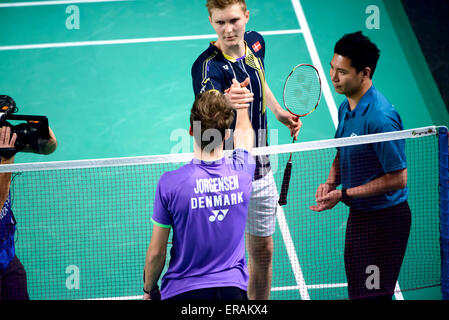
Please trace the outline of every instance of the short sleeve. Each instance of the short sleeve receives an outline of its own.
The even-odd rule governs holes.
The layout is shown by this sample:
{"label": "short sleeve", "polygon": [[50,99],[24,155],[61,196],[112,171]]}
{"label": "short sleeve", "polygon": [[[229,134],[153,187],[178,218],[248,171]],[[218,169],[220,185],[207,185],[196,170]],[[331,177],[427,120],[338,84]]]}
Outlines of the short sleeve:
{"label": "short sleeve", "polygon": [[[392,140],[373,144],[373,148],[376,153],[383,170],[387,173],[403,169],[407,167],[406,157],[405,150],[405,140]],[[373,128],[373,133],[380,133],[397,131],[402,130],[402,126],[400,118],[395,119],[395,118],[389,116],[385,116],[381,118],[378,118],[375,124],[371,124]]]}
{"label": "short sleeve", "polygon": [[246,39],[248,45],[251,49],[255,56],[262,59],[262,61],[264,60],[265,56],[265,42],[263,36],[257,32],[253,31],[248,31],[245,35],[245,41]]}
{"label": "short sleeve", "polygon": [[233,151],[232,157],[233,165],[233,166],[235,170],[243,171],[249,174],[253,180],[255,174],[256,162],[253,156],[246,150],[242,148],[238,148]]}
{"label": "short sleeve", "polygon": [[218,72],[211,61],[203,62],[203,64],[197,63],[194,64],[191,72],[193,84],[193,88],[195,96],[206,91],[211,90],[217,90],[221,92],[224,92],[222,77],[222,72]]}
{"label": "short sleeve", "polygon": [[165,186],[164,181],[162,176],[156,188],[156,192],[153,209],[153,214],[151,220],[154,224],[164,228],[170,228],[172,224],[172,216],[168,209],[168,194],[165,190]]}

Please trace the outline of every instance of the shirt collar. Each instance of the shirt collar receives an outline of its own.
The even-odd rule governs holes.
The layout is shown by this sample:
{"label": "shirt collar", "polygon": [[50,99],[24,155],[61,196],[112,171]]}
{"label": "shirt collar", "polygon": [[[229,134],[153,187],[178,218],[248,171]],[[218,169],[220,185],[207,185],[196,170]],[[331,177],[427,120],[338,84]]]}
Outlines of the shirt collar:
{"label": "shirt collar", "polygon": [[221,51],[218,47],[215,46],[215,42],[217,41],[212,41],[210,42],[210,46],[213,46],[216,50],[222,54],[224,58],[233,63],[234,63],[243,59],[251,53],[247,44],[246,40],[244,40],[245,49],[245,53],[242,57],[238,58],[237,59],[230,56]]}
{"label": "shirt collar", "polygon": [[351,111],[350,108],[348,100],[346,98],[345,103],[346,113],[345,118],[348,118],[353,117],[357,114],[362,114],[364,113],[371,102],[373,98],[376,89],[373,84],[368,90],[362,97],[354,110]]}

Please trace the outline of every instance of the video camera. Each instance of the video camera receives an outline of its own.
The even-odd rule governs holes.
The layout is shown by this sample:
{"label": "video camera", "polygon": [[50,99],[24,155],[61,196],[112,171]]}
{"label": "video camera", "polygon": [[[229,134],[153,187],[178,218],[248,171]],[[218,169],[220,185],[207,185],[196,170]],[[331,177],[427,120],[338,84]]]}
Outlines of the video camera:
{"label": "video camera", "polygon": [[[16,133],[17,137],[14,147],[10,148],[0,148],[0,156],[7,158],[11,157],[17,153],[27,148],[27,151],[35,153],[40,153],[41,146],[47,142],[50,138],[48,120],[46,116],[17,115],[13,114],[18,111],[15,101],[10,97],[6,95],[0,95],[0,127],[7,126],[11,127],[11,134]],[[22,120],[26,122],[15,125],[11,125],[7,120]]]}

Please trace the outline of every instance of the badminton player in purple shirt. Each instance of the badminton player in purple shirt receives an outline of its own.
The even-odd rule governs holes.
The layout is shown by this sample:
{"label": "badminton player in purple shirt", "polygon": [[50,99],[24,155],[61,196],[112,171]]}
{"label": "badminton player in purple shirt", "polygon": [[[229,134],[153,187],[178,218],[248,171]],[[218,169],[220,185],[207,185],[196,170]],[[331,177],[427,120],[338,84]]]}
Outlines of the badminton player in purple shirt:
{"label": "badminton player in purple shirt", "polygon": [[[205,300],[247,300],[248,271],[245,256],[244,233],[255,167],[255,159],[250,154],[254,141],[254,133],[247,110],[248,102],[252,101],[252,94],[248,91],[247,100],[234,110],[224,95],[215,90],[210,90],[197,96],[193,105],[190,118],[190,133],[194,138],[195,143],[193,160],[177,170],[164,173],[161,177],[157,186],[152,218],[153,228],[152,236],[146,257],[144,277],[144,299]],[[230,157],[224,157],[223,148],[224,140],[229,137],[229,129],[236,114],[236,126],[234,134],[234,150]],[[165,264],[167,243],[171,229],[173,230],[172,247],[170,253],[170,260],[168,269],[162,278],[160,292],[157,283]],[[240,84],[234,81],[235,87]]]}

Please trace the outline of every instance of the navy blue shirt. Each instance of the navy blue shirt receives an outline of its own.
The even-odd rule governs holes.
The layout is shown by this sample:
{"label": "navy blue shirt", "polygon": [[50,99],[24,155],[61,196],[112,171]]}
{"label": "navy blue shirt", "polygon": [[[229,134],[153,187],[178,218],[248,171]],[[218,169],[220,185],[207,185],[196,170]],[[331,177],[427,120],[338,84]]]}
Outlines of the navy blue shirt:
{"label": "navy blue shirt", "polygon": [[15,220],[12,212],[11,205],[11,199],[10,194],[2,207],[0,214],[0,270],[6,269],[14,257],[15,253],[14,241],[15,225]]}
{"label": "navy blue shirt", "polygon": [[[250,83],[247,88],[254,94],[254,101],[250,104],[249,113],[252,126],[256,134],[256,147],[260,147],[267,146],[267,118],[265,98],[265,74],[264,67],[265,45],[264,39],[259,33],[252,31],[247,31],[244,36],[246,51],[244,56],[238,59],[228,56],[221,51],[211,42],[209,46],[197,59],[194,63],[191,71],[193,83],[193,88],[195,96],[205,91],[214,89],[223,92],[232,85],[232,78],[242,83],[248,76],[250,79]],[[256,168],[255,179],[262,177],[267,173],[270,167],[267,157],[258,157],[256,159]],[[232,136],[229,140],[225,142],[225,149],[233,149]],[[235,119],[230,128],[235,130]]]}
{"label": "navy blue shirt", "polygon": [[[387,173],[407,168],[404,140],[391,141],[338,148],[339,152],[340,172],[342,188],[351,188],[365,184]],[[335,136],[337,138],[357,136],[403,130],[402,120],[393,106],[373,85],[365,94],[355,108],[351,112],[347,98],[339,107],[339,122]],[[351,208],[372,210],[390,207],[407,200],[407,187],[381,195],[372,197],[360,198],[352,198]]]}

